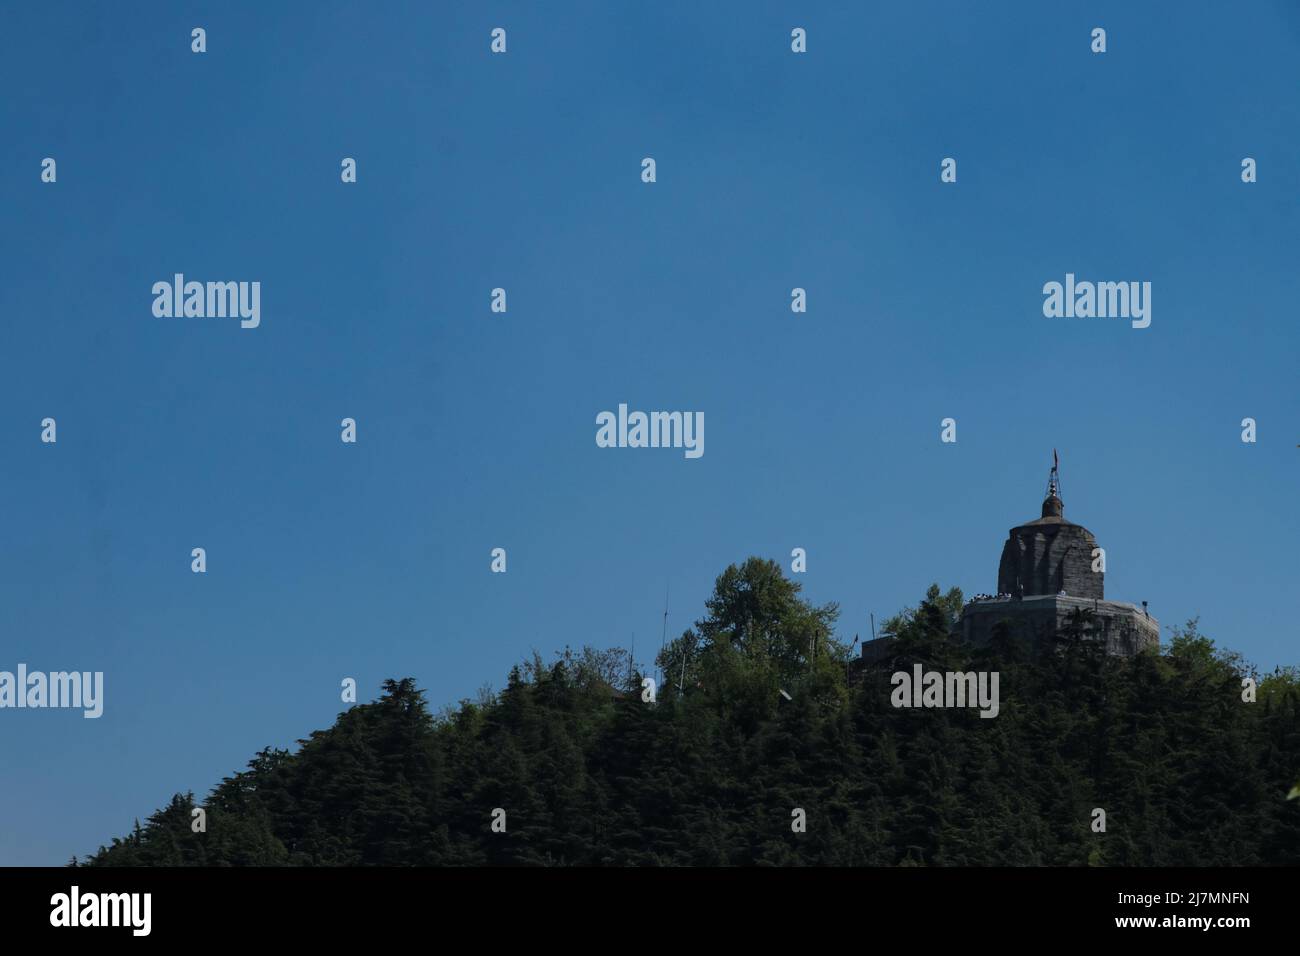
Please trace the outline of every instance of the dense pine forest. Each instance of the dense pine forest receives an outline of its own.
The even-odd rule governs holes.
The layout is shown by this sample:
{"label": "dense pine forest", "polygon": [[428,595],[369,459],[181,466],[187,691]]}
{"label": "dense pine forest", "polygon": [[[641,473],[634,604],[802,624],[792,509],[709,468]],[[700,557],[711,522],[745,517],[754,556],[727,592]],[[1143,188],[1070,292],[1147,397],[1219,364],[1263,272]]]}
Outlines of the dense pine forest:
{"label": "dense pine forest", "polygon": [[[1187,624],[1157,653],[1122,660],[1099,654],[1084,613],[1050,640],[1031,647],[1002,632],[986,647],[966,647],[948,636],[963,596],[932,586],[922,602],[886,622],[893,657],[864,668],[834,636],[837,606],[812,606],[774,562],[753,558],[722,573],[702,619],[666,647],[648,676],[633,670],[626,651],[566,650],[549,663],[538,656],[511,671],[503,689],[434,715],[413,679],[387,680],[378,700],[343,711],[331,728],[312,733],[295,752],[266,748],[197,805],[192,792],[181,795],[81,865],[116,866],[564,865],[1117,866],[1300,864],[1300,800],[1287,798],[1300,771],[1300,670],[1291,667],[1263,676]],[[939,671],[998,671],[1000,713],[984,720],[976,709],[895,709],[891,674],[917,663]],[[1245,677],[1259,681],[1255,702],[1242,701]],[[206,810],[206,832],[192,832],[192,810]],[[1094,808],[1105,810],[1105,832],[1094,832]],[[642,678],[659,674],[652,703]],[[804,810],[806,829],[796,833],[796,808]]]}

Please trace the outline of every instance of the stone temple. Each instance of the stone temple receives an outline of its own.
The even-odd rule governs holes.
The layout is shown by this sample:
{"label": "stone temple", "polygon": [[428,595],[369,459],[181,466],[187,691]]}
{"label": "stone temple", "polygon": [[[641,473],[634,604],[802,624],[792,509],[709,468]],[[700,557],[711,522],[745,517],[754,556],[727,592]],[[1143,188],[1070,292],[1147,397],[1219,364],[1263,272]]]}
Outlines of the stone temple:
{"label": "stone temple", "polygon": [[[964,606],[954,627],[953,635],[974,643],[986,642],[999,624],[1005,624],[1011,633],[1036,641],[1048,640],[1066,624],[1070,613],[1079,610],[1091,611],[1090,636],[1104,643],[1107,654],[1132,657],[1147,647],[1159,647],[1159,624],[1144,608],[1105,599],[1103,563],[1094,571],[1096,539],[1085,527],[1065,520],[1057,467],[1053,465],[1039,518],[1012,528],[1001,552],[996,595],[977,595]],[[887,656],[890,639],[884,638],[863,644],[864,662]]]}

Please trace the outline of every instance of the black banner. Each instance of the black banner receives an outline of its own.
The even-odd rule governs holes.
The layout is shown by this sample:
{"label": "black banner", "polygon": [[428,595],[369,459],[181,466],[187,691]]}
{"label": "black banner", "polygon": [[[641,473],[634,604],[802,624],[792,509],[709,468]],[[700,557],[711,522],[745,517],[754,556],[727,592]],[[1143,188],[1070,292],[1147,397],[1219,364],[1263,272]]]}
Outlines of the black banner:
{"label": "black banner", "polygon": [[1294,871],[1282,869],[745,869],[634,870],[556,869],[54,869],[0,869],[0,916],[10,938],[77,936],[78,942],[145,939],[179,942],[223,941],[369,943],[407,931],[461,941],[561,943],[567,936],[596,933],[611,941],[659,943],[670,937],[701,939],[807,942],[810,929],[914,938],[917,945],[962,940],[973,944],[1039,939],[1048,931],[1065,940],[1133,937],[1182,944],[1194,936],[1226,945],[1294,937],[1297,889]]}

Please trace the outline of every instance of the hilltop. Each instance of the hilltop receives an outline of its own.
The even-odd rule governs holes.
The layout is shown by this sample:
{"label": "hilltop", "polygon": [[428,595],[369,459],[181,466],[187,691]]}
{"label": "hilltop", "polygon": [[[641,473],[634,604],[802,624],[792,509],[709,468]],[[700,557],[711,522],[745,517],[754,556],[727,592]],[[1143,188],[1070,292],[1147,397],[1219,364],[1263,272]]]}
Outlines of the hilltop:
{"label": "hilltop", "polygon": [[[266,748],[204,798],[207,832],[192,833],[193,793],[179,794],[135,829],[87,858],[85,865],[841,865],[1084,865],[1123,866],[1300,865],[1300,801],[1285,799],[1300,769],[1300,674],[1291,667],[1260,678],[1237,654],[1219,649],[1189,621],[1167,648],[1126,658],[1107,655],[1088,639],[1086,619],[1075,619],[1047,645],[1027,646],[1003,633],[978,646],[951,637],[962,594],[932,586],[923,600],[885,623],[893,643],[890,659],[850,666],[850,649],[834,638],[836,605],[812,606],[774,562],[753,558],[722,573],[702,618],[662,652],[653,703],[625,651],[565,650],[548,663],[538,655],[511,670],[503,689],[433,714],[414,678],[386,680],[380,698],[342,712],[332,727],[311,733],[294,752]],[[995,720],[962,708],[900,709],[891,702],[891,676],[901,662],[941,672],[998,672],[1001,701]],[[1259,681],[1254,703],[1242,700],[1245,678]],[[1105,810],[1106,832],[1093,832],[1097,808]],[[802,809],[806,831],[791,825]]]}

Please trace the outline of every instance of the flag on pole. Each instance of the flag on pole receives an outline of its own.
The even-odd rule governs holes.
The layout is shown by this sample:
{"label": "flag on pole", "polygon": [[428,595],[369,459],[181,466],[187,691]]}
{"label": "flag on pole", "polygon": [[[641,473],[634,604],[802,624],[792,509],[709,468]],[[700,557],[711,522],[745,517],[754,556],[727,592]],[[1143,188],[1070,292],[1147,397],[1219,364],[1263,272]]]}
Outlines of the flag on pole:
{"label": "flag on pole", "polygon": [[1053,460],[1054,458],[1053,470],[1059,470],[1059,460],[1056,449],[1054,447],[1053,452]]}

